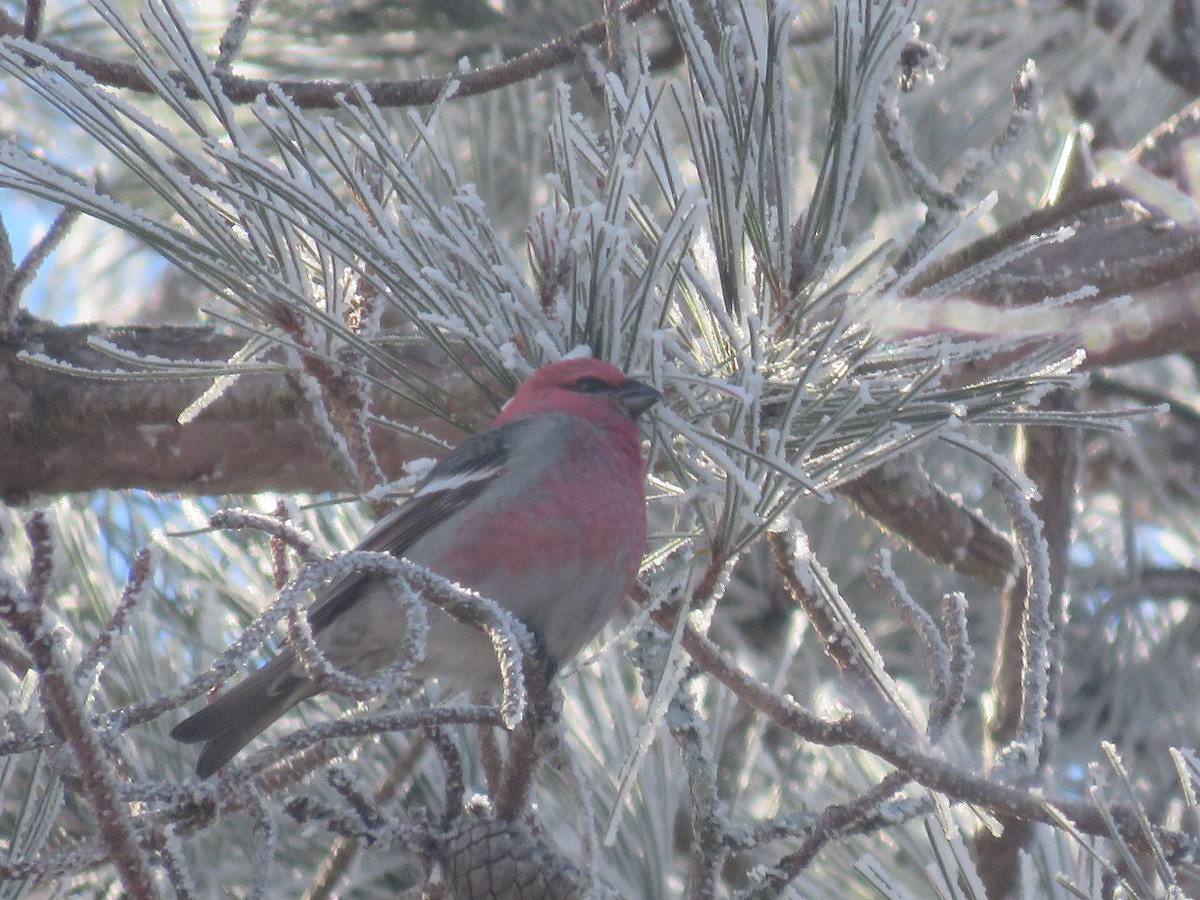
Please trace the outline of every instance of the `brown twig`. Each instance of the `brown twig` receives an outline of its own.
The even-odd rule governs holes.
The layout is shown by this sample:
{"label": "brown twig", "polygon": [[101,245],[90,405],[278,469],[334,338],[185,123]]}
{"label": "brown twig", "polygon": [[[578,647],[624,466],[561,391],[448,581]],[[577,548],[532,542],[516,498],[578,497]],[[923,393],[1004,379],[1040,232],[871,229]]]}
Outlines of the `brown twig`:
{"label": "brown twig", "polygon": [[11,327],[20,308],[20,297],[36,275],[41,265],[66,237],[81,215],[76,209],[63,209],[55,218],[46,232],[31,248],[12,273],[0,286],[0,333]]}
{"label": "brown twig", "polygon": [[[319,867],[312,883],[302,900],[326,900],[333,895],[356,857],[361,846],[356,840],[338,836],[325,859]],[[403,754],[396,758],[387,774],[375,791],[375,805],[380,806],[389,802],[412,772],[417,761],[428,746],[426,732],[416,736]]]}
{"label": "brown twig", "polygon": [[[770,868],[769,873],[749,896],[749,900],[768,900],[781,895],[789,883],[806,868],[823,848],[877,815],[879,808],[898,792],[910,779],[902,773],[894,772],[886,776],[874,787],[847,803],[830,805],[823,810],[816,824],[807,830],[807,836],[796,850],[786,855]],[[887,819],[875,819],[876,827],[884,827]]]}
{"label": "brown twig", "polygon": [[1017,563],[1016,551],[1009,540],[983,517],[943,491],[921,469],[915,457],[903,456],[841,486],[839,492],[850,498],[859,508],[882,526],[897,534],[923,555],[991,586],[1001,587],[1011,578]]}
{"label": "brown twig", "polygon": [[[272,563],[272,577],[273,585],[277,591],[282,590],[291,579],[292,575],[287,555],[287,542],[279,535],[272,534],[269,539]],[[282,498],[277,499],[274,517],[281,524],[286,525],[290,517],[287,507]]]}
{"label": "brown twig", "polygon": [[24,19],[22,29],[22,34],[27,40],[36,41],[41,31],[44,22],[45,4],[44,0],[26,0]]}
{"label": "brown twig", "polygon": [[814,561],[806,548],[798,550],[793,534],[773,531],[767,535],[773,561],[787,593],[808,618],[821,640],[822,648],[835,665],[843,682],[862,698],[878,721],[903,731],[907,723],[905,710],[901,707],[873,648],[863,644],[867,639],[844,609],[844,602],[829,581],[827,573]]}
{"label": "brown twig", "polygon": [[33,667],[33,660],[20,648],[0,637],[0,661],[15,674],[18,678],[23,677],[26,672]]}
{"label": "brown twig", "polygon": [[700,900],[716,896],[720,870],[728,856],[730,846],[727,814],[718,790],[718,773],[712,747],[705,732],[699,725],[703,718],[685,679],[676,690],[666,722],[683,758],[692,802],[692,849],[688,876],[687,899]]}
{"label": "brown twig", "polygon": [[[607,20],[600,18],[568,35],[556,39],[503,63],[450,76],[427,76],[415,79],[366,81],[330,80],[257,79],[220,72],[213,73],[227,98],[235,104],[248,104],[268,94],[268,87],[275,86],[298,107],[308,109],[337,107],[342,97],[352,103],[355,85],[361,83],[374,104],[381,107],[399,107],[423,105],[436,101],[452,81],[456,84],[455,97],[479,95],[521,82],[574,60],[581,46],[599,44],[607,38]],[[155,93],[155,88],[138,65],[81,52],[59,42],[44,42],[43,46],[105,85],[145,93]],[[652,11],[660,0],[630,0],[619,8],[626,22],[633,22]],[[0,11],[0,37],[15,37],[23,34],[23,25]],[[177,74],[170,77],[181,83],[183,78]]]}
{"label": "brown twig", "polygon": [[525,812],[533,779],[546,750],[546,741],[538,739],[552,734],[554,725],[561,715],[562,694],[552,683],[550,669],[542,652],[524,653],[525,688],[527,693],[528,703],[525,713],[510,735],[503,775],[494,799],[495,814],[498,819],[505,821],[515,820]]}
{"label": "brown twig", "polygon": [[475,730],[479,759],[489,793],[494,796],[498,790],[503,777],[503,757],[495,729],[488,726],[481,726]]}
{"label": "brown twig", "polygon": [[[1028,672],[1033,581],[1029,568],[1001,595],[1004,606],[992,680],[996,711],[987,725],[988,744],[995,749],[1019,739],[1031,715],[1039,718],[1037,745],[1027,749],[1032,752],[1029,773],[1037,784],[1053,754],[1061,689],[1063,645],[1062,635],[1066,614],[1064,597],[1081,441],[1078,430],[1047,426],[1023,426],[1019,432],[1018,461],[1040,492],[1030,503],[1030,512],[1042,525],[1046,558],[1045,588],[1046,644],[1048,668],[1044,674]],[[1030,823],[1002,817],[1003,830],[998,835],[988,828],[980,828],[975,837],[980,876],[989,889],[989,896],[1007,896],[1016,885],[1020,854],[1032,838]],[[1061,389],[1047,397],[1041,408],[1058,412],[1078,409],[1076,392]],[[1032,710],[1028,694],[1032,681],[1045,680],[1044,708]]]}
{"label": "brown twig", "polygon": [[[689,625],[683,633],[682,646],[699,666],[730,689],[740,699],[784,729],[808,741],[825,746],[853,746],[880,757],[910,776],[913,780],[956,801],[977,805],[1020,820],[1058,824],[1057,814],[1067,817],[1084,833],[1105,837],[1112,836],[1105,813],[1093,804],[1067,798],[1046,796],[1043,792],[1024,790],[962,769],[918,744],[905,743],[858,714],[847,714],[835,720],[823,720],[744,671],[713,642]],[[1148,846],[1137,813],[1120,805],[1107,810],[1122,838],[1137,848]],[[1197,850],[1196,841],[1187,834],[1157,826],[1155,833],[1170,858],[1180,858]],[[659,627],[670,627],[675,612],[665,607],[651,613]]]}
{"label": "brown twig", "polygon": [[24,596],[0,595],[0,618],[21,638],[39,676],[39,698],[48,721],[70,747],[80,768],[83,789],[95,812],[99,832],[120,875],[125,891],[134,898],[153,898],[160,894],[126,806],[120,798],[119,782],[76,692],[64,657],[61,636],[45,615],[46,592],[52,572],[53,545],[45,513],[37,511],[30,517],[26,530],[31,546],[31,569]]}
{"label": "brown twig", "polygon": [[115,640],[125,627],[128,618],[141,598],[151,573],[151,555],[149,549],[143,548],[136,555],[130,569],[126,585],[116,609],[82,658],[74,673],[76,686],[84,687],[96,674],[113,651]]}

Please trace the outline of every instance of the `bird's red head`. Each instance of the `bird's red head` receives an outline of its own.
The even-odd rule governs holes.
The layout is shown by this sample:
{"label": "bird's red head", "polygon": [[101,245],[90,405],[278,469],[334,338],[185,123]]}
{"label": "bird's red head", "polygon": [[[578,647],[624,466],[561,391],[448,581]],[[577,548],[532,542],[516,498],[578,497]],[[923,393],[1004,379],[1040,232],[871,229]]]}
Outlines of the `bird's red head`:
{"label": "bird's red head", "polygon": [[498,422],[541,412],[565,412],[603,420],[616,412],[632,421],[661,399],[659,392],[646,384],[630,378],[614,365],[593,358],[571,358],[552,363],[538,370],[523,383],[498,417]]}

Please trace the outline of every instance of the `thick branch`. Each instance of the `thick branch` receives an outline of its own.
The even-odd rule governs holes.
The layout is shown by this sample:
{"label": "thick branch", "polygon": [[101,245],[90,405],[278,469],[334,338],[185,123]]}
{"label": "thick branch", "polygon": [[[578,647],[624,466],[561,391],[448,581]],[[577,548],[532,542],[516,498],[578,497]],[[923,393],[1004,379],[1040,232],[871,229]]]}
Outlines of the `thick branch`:
{"label": "thick branch", "polygon": [[[180,427],[176,416],[206,387],[207,383],[102,381],[53,373],[17,359],[20,350],[99,369],[114,368],[112,360],[86,345],[87,336],[106,330],[99,324],[61,327],[23,320],[0,339],[0,496],[19,500],[32,493],[55,493],[133,487],[190,493],[246,492],[263,490],[318,491],[343,488],[314,443],[283,378],[250,376],[196,421]],[[1170,224],[1127,199],[1118,187],[1091,188],[1049,210],[1038,210],[995,235],[981,239],[922,274],[909,290],[936,295],[940,287],[958,295],[968,293],[985,303],[1023,305],[1095,284],[1098,294],[1074,305],[1071,320],[1086,320],[1092,306],[1114,296],[1130,292],[1144,313],[1131,328],[1114,328],[1107,343],[1088,348],[1087,366],[1179,353],[1200,353],[1200,307],[1194,296],[1200,272],[1200,233]],[[888,496],[874,475],[846,487],[855,501],[899,533],[928,543],[921,550],[991,584],[1001,584],[1011,569],[1012,552],[981,531],[971,515],[957,510],[950,518],[920,516],[921,523],[943,522],[947,540],[924,524],[913,530],[904,525],[912,510],[879,508]],[[205,328],[135,327],[107,330],[111,337],[136,352],[168,359],[227,360],[240,341]],[[404,460],[433,453],[427,444],[390,434],[375,442],[385,473],[395,475]],[[460,397],[467,383],[446,384],[452,370],[432,351],[407,351],[404,361]],[[382,413],[451,440],[459,436],[423,411],[396,403]],[[1044,243],[995,267],[990,263],[1032,237],[1064,227],[1074,229],[1066,240]],[[944,498],[928,497],[935,506],[945,508]],[[960,373],[967,380],[983,373]]]}
{"label": "thick branch", "polygon": [[[1098,291],[1088,302],[1160,289],[1181,279],[1192,285],[1200,270],[1200,232],[1178,225],[1143,208],[1118,185],[1089,188],[1052,207],[1036,210],[998,231],[971,244],[924,270],[907,290],[937,294],[937,287],[952,278],[963,279],[954,289],[994,305],[1021,306],[1038,303],[1049,297],[1066,296],[1090,284]],[[1073,230],[1065,239],[1041,244],[993,269],[988,262],[1017,248],[1034,236],[1053,233],[1065,228]],[[977,266],[978,275],[969,274]]]}
{"label": "thick branch", "polygon": [[982,517],[943,491],[923,472],[914,457],[905,455],[841,486],[840,491],[879,524],[906,540],[916,550],[929,558],[994,587],[1004,587],[1016,569],[1017,557],[1011,542]]}
{"label": "thick branch", "polygon": [[[28,320],[0,338],[0,495],[12,503],[33,494],[57,494],[91,490],[133,488],[197,494],[262,491],[321,491],[343,489],[313,439],[288,382],[282,376],[248,375],[193,422],[180,426],[177,416],[209,386],[209,380],[103,380],[53,372],[17,357],[19,350],[99,371],[120,368],[118,363],[86,343],[93,334],[157,359],[226,361],[243,341],[204,327],[157,326],[109,328],[98,324],[63,326]],[[376,431],[376,444],[384,470],[394,476],[409,458],[438,455],[435,447],[413,437]],[[472,398],[465,384],[451,384],[452,367],[441,365],[437,352],[408,348],[403,362],[446,387],[469,408]],[[446,423],[390,396],[380,399],[382,413],[452,441],[462,436]],[[484,419],[491,410],[483,406],[477,418]]]}

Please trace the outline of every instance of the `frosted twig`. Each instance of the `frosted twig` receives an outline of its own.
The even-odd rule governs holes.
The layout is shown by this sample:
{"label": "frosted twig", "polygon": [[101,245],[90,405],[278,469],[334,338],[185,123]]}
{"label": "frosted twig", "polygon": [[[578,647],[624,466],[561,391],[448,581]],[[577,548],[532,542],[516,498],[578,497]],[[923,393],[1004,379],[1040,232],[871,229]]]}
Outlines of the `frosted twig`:
{"label": "frosted twig", "polygon": [[1032,61],[1027,61],[1018,74],[1012,86],[1013,106],[1009,121],[1005,129],[985,151],[972,153],[972,162],[953,187],[939,190],[936,195],[939,201],[930,205],[925,219],[893,264],[896,271],[911,278],[913,274],[910,270],[918,264],[929,265],[929,252],[954,226],[954,216],[967,205],[964,199],[979,189],[1008,153],[1029,131],[1037,115],[1038,107],[1036,68]]}
{"label": "frosted twig", "polygon": [[19,860],[0,859],[0,880],[11,883],[26,882],[36,885],[88,871],[104,864],[109,858],[110,851],[100,839],[88,839],[76,843],[65,849],[41,855],[31,860]]}
{"label": "frosted twig", "polygon": [[[280,600],[287,604],[288,642],[307,675],[326,689],[361,701],[389,690],[409,675],[413,667],[423,659],[428,626],[425,609],[416,594],[400,572],[388,567],[379,572],[388,586],[389,594],[398,603],[405,618],[406,632],[395,660],[380,672],[367,677],[360,677],[338,667],[329,660],[316,642],[307,612],[300,609],[295,597],[310,590],[323,579],[323,575],[312,576],[313,566],[303,568],[294,582],[281,593]],[[352,551],[338,561],[347,560],[353,568],[361,551]],[[370,564],[382,561],[378,557],[394,558],[386,554],[363,554],[377,558],[365,560]],[[316,571],[320,572],[324,564],[317,564]]]}
{"label": "frosted twig", "polygon": [[457,818],[463,814],[464,808],[465,787],[462,757],[457,747],[444,730],[436,727],[431,727],[424,730],[431,746],[435,749],[442,764],[444,782],[443,797],[443,807],[439,825],[445,830]]}
{"label": "frosted twig", "polygon": [[358,817],[308,796],[301,796],[288,801],[283,810],[300,826],[316,824],[335,834],[373,847],[386,849],[397,846],[404,846],[421,852],[425,851],[433,838],[426,829],[416,828],[391,821],[374,828],[366,827]]}
{"label": "frosted twig", "polygon": [[322,742],[419,729],[431,726],[462,724],[476,724],[501,725],[500,718],[495,706],[457,706],[445,705],[423,710],[415,710],[373,715],[354,715],[322,723],[292,732],[240,760],[236,760],[221,770],[217,784],[218,792],[241,791],[241,785],[283,760]]}
{"label": "frosted twig", "polygon": [[31,547],[30,570],[23,595],[0,594],[0,617],[21,639],[40,677],[39,698],[48,722],[69,746],[81,770],[81,787],[97,818],[98,830],[110,853],[126,890],[134,896],[152,898],[159,896],[158,888],[127,810],[119,797],[119,778],[86,714],[85,702],[76,689],[67,667],[61,635],[45,615],[46,591],[52,578],[54,546],[48,521],[43,511],[34,511],[27,522],[26,533]]}
{"label": "frosted twig", "polygon": [[151,573],[152,554],[149,548],[144,548],[136,554],[130,569],[126,585],[116,609],[81,660],[75,670],[74,680],[76,687],[85,690],[89,699],[96,680],[114,648],[116,640],[124,633],[129,616],[146,594],[147,583]]}
{"label": "frosted twig", "polygon": [[[499,661],[503,684],[501,711],[504,726],[511,729],[523,716],[526,699],[522,673],[522,647],[530,645],[528,632],[508,611],[477,594],[408,561],[385,554],[352,551],[309,563],[300,575],[309,589],[317,586],[325,579],[342,577],[358,571],[400,578],[425,600],[439,606],[461,622],[479,627],[489,636]],[[210,690],[234,673],[269,637],[274,627],[299,605],[304,593],[294,588],[283,591],[273,604],[257,617],[219,657],[208,670],[175,689],[150,700],[120,708],[98,717],[95,728],[122,730],[152,720]],[[52,732],[30,736],[16,735],[0,741],[0,757],[33,749],[51,747],[60,742]],[[354,689],[385,688],[393,677],[386,671],[364,681],[345,674],[345,686]],[[415,648],[401,648],[398,667],[408,655],[415,657]],[[413,617],[405,642],[416,642]],[[265,517],[264,525],[278,522]]]}
{"label": "frosted twig", "polygon": [[[874,787],[847,803],[828,806],[823,810],[816,823],[810,827],[800,847],[785,856],[770,868],[769,874],[747,894],[748,900],[769,900],[782,895],[787,885],[809,865],[822,848],[851,831],[866,828],[878,829],[894,824],[892,816],[880,816],[880,810],[910,779],[902,772],[893,772],[886,776]],[[907,813],[916,812],[911,807]]]}
{"label": "frosted twig", "polygon": [[[848,713],[835,720],[825,720],[811,713],[790,697],[782,695],[746,673],[723,650],[690,626],[683,634],[683,646],[699,666],[719,680],[748,705],[768,716],[775,724],[807,740],[826,746],[852,745],[883,758],[923,786],[957,800],[973,804],[1019,819],[1057,824],[1064,815],[1086,834],[1110,836],[1109,819],[1125,828],[1139,847],[1145,843],[1137,837],[1137,813],[1127,808],[1113,806],[1102,813],[1095,805],[1064,797],[1047,798],[1042,790],[1027,791],[980,775],[973,770],[960,768],[916,744],[909,744],[890,735],[861,715]],[[1200,850],[1200,845],[1191,835],[1153,825],[1153,832],[1171,858],[1179,858]]]}
{"label": "frosted twig", "polygon": [[217,73],[229,74],[235,56],[239,53],[248,34],[252,18],[257,7],[261,4],[262,0],[238,0],[235,10],[218,44],[218,55],[212,66]]}
{"label": "frosted twig", "polygon": [[765,843],[792,838],[812,828],[819,818],[819,813],[806,811],[804,812],[793,812],[758,821],[749,827],[730,834],[731,848],[735,851],[754,849]]}
{"label": "frosted twig", "polygon": [[331,467],[345,484],[355,490],[364,490],[387,479],[364,479],[361,465],[366,457],[354,453],[347,439],[353,435],[338,426],[347,423],[346,409],[331,399],[337,377],[328,362],[320,359],[312,352],[297,353],[289,350],[288,354],[292,367],[307,369],[294,379],[298,397],[307,406],[312,427],[311,435],[328,460]]}
{"label": "frosted twig", "polygon": [[1031,130],[1039,112],[1039,86],[1036,64],[1028,59],[1022,66],[1012,84],[1012,110],[1005,128],[985,151],[977,155],[972,166],[965,171],[952,189],[955,194],[961,196],[977,190],[980,184],[993,173],[1006,156]]}
{"label": "frosted twig", "polygon": [[288,523],[285,518],[279,515],[277,506],[277,513],[273,516],[264,515],[248,510],[233,508],[221,510],[210,516],[209,522],[212,528],[227,529],[250,529],[263,532],[292,548],[305,562],[310,562],[316,558],[312,546],[313,538],[311,534]]}
{"label": "frosted twig", "polygon": [[728,855],[726,836],[729,826],[726,808],[719,794],[717,782],[717,768],[712,748],[700,724],[704,720],[699,712],[687,681],[679,685],[666,718],[666,722],[679,748],[687,774],[693,809],[691,865],[688,874],[688,897],[694,900],[715,896],[720,870]]}
{"label": "frosted twig", "polygon": [[767,534],[774,564],[790,597],[805,612],[822,642],[823,649],[837,667],[844,682],[867,703],[873,714],[884,727],[897,729],[901,733],[914,727],[912,716],[900,698],[894,682],[887,673],[882,659],[824,569],[812,556],[805,539],[792,533],[776,531]]}
{"label": "frosted twig", "polygon": [[[0,283],[0,331],[12,326],[15,317],[20,308],[19,303],[22,294],[35,277],[42,264],[67,236],[71,228],[78,220],[80,213],[78,209],[68,207],[62,210],[55,218],[47,231],[31,248],[7,279]],[[30,2],[27,8],[31,8],[35,5]]]}
{"label": "frosted twig", "polygon": [[[867,578],[872,585],[889,603],[903,622],[915,631],[925,646],[925,665],[930,678],[935,704],[945,705],[949,695],[951,657],[950,652],[932,617],[917,604],[892,566],[890,549],[884,548],[880,551],[879,562],[867,569]],[[926,731],[936,743],[932,726],[933,716],[931,711]]]}
{"label": "frosted twig", "polygon": [[943,187],[936,175],[931,172],[917,156],[911,131],[897,104],[898,82],[894,81],[881,94],[876,109],[876,126],[883,144],[893,162],[899,167],[916,196],[928,207],[944,207],[951,210],[960,209],[963,201],[950,190]]}
{"label": "frosted twig", "polygon": [[[288,543],[281,537],[272,534],[269,539],[272,563],[272,579],[276,591],[281,590],[291,579],[290,569],[287,552]],[[277,498],[273,519],[278,522],[286,523],[290,517],[288,507],[282,498]]]}
{"label": "frosted twig", "polygon": [[1026,563],[1024,584],[1026,597],[1020,631],[1022,657],[1020,679],[1022,698],[1016,733],[1010,743],[998,751],[997,762],[1012,771],[1031,771],[1036,768],[1042,743],[1044,719],[1048,706],[1050,666],[1049,649],[1053,628],[1050,614],[1051,592],[1049,553],[1040,522],[1030,506],[1029,499],[1013,481],[998,474],[993,480],[993,486],[999,493],[1009,512],[1017,542]]}
{"label": "frosted twig", "polygon": [[[333,454],[331,464],[338,465],[342,453],[346,454],[353,465],[354,484],[359,487],[383,484],[388,480],[381,470],[370,439],[368,424],[372,402],[365,379],[359,377],[342,362],[312,350],[318,345],[306,328],[294,327],[290,332],[293,339],[308,351],[300,354],[300,363],[319,387],[319,391],[302,390],[300,395],[309,401],[317,434],[321,435],[323,425],[336,426],[336,432],[325,435],[327,451]],[[357,361],[359,370],[366,370],[365,358],[360,355]],[[286,317],[280,324],[285,332],[289,331]]]}
{"label": "frosted twig", "polygon": [[[480,764],[488,790],[493,795],[498,790],[503,774],[503,758],[497,736],[489,726],[476,729],[475,734]],[[474,699],[478,702],[482,699],[476,695]]]}
{"label": "frosted twig", "polygon": [[974,655],[967,629],[967,600],[961,592],[951,592],[943,596],[941,608],[942,629],[950,652],[950,660],[945,695],[935,698],[930,708],[928,732],[932,740],[937,741],[961,708],[966,695],[966,683],[971,671]]}
{"label": "frosted twig", "polygon": [[[454,75],[459,84],[457,96],[474,96],[528,80],[540,73],[573,61],[579,46],[603,42],[606,32],[604,19],[598,19],[570,34],[556,39],[503,63]],[[335,108],[342,97],[350,94],[357,82],[341,80],[256,79],[218,71],[216,78],[230,102],[240,104],[254,103],[276,85],[294,102],[304,108]],[[156,86],[139,65],[81,52],[60,42],[44,42],[52,52],[70,61],[89,76],[107,86],[154,94]],[[427,76],[408,80],[377,80],[366,84],[372,98],[380,106],[419,106],[437,101],[450,77]],[[630,23],[654,10],[660,0],[630,0],[621,6],[622,14]],[[23,28],[5,13],[0,13],[0,34],[19,34]],[[178,72],[170,74],[173,80],[181,78]]]}
{"label": "frosted twig", "polygon": [[366,785],[360,783],[358,778],[342,764],[336,764],[328,767],[325,772],[325,778],[330,787],[340,795],[359,818],[365,828],[377,828],[384,824],[384,817],[372,799],[368,797],[369,789]]}
{"label": "frosted twig", "polygon": [[177,900],[193,900],[196,896],[196,887],[187,864],[183,846],[178,833],[174,828],[165,828],[162,833],[162,840],[159,850],[159,858]]}
{"label": "frosted twig", "polygon": [[253,831],[256,847],[252,881],[247,896],[253,900],[262,900],[274,893],[270,887],[270,878],[278,840],[278,827],[268,809],[265,796],[258,785],[252,783],[245,786],[248,801],[247,808],[254,825]]}
{"label": "frosted twig", "polygon": [[552,681],[546,657],[538,650],[532,658],[536,663],[525,668],[524,686],[529,698],[528,709],[512,731],[508,744],[508,753],[498,791],[494,799],[495,815],[500,820],[516,820],[528,806],[528,798],[537,769],[554,739],[556,724],[561,721],[562,707],[562,693]]}
{"label": "frosted twig", "polygon": [[[318,868],[303,900],[328,900],[338,888],[339,883],[352,865],[360,847],[358,843],[339,836]],[[429,743],[424,733],[413,738],[403,752],[393,760],[387,774],[375,792],[375,807],[380,808],[394,797],[400,787],[413,772]]]}
{"label": "frosted twig", "polygon": [[404,576],[412,588],[426,601],[438,606],[459,622],[481,628],[488,636],[496,653],[503,684],[500,707],[505,728],[512,729],[524,714],[527,700],[523,672],[523,661],[526,653],[533,645],[533,639],[528,630],[513,614],[493,601],[428,570],[403,560]]}
{"label": "frosted twig", "polygon": [[27,40],[34,41],[38,40],[44,23],[45,5],[44,0],[26,0],[22,34]]}
{"label": "frosted twig", "polygon": [[[18,677],[23,677],[33,664],[29,656],[20,648],[7,640],[4,636],[0,636],[0,661]],[[8,587],[0,587],[0,591],[8,594]],[[0,752],[0,756],[5,755]]]}

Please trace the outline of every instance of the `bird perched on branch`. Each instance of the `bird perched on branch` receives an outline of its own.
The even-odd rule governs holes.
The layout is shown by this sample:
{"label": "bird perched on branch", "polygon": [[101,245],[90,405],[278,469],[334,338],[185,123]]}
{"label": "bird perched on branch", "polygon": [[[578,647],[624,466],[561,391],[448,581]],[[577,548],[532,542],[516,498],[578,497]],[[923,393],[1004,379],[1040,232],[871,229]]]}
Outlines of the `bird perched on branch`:
{"label": "bird perched on branch", "polygon": [[[499,603],[535,632],[552,665],[566,663],[599,631],[633,583],[646,547],[646,510],[638,417],[662,398],[656,390],[600,360],[576,358],[548,364],[526,380],[488,428],[463,442],[429,472],[408,501],[381,519],[356,548],[404,557]],[[204,743],[195,771],[207,778],[295,704],[322,691],[290,649],[284,649],[271,662],[171,730],[172,737],[186,743]],[[380,575],[360,574],[331,583],[307,611],[317,646],[334,666],[359,677],[369,677],[393,664],[406,631],[404,612]],[[486,635],[431,606],[424,661],[413,672],[419,678],[437,677],[458,690],[500,685],[496,656]]]}

